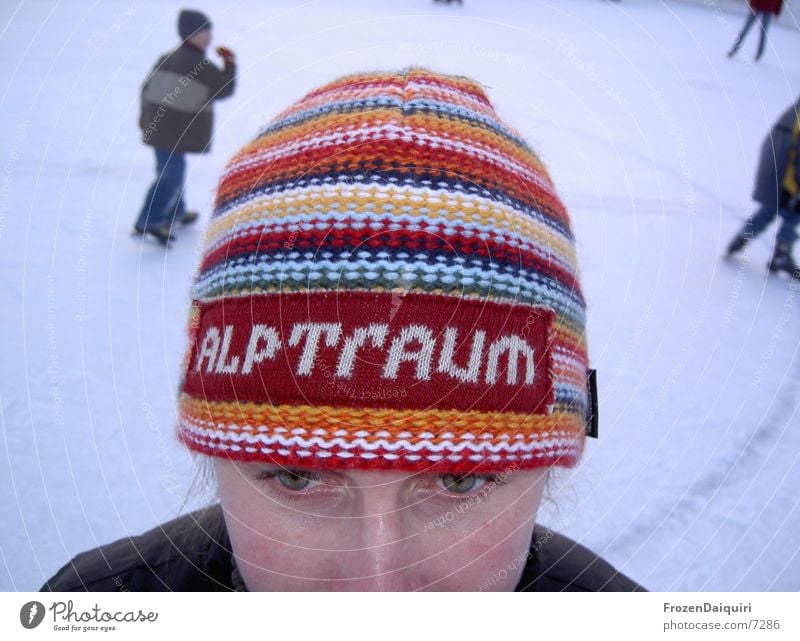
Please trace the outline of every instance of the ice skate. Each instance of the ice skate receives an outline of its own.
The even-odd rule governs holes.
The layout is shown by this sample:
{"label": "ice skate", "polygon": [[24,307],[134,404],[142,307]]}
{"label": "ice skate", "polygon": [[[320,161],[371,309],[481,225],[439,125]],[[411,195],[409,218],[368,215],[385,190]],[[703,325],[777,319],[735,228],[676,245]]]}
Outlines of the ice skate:
{"label": "ice skate", "polygon": [[726,252],[726,258],[731,258],[745,248],[750,240],[751,239],[741,234],[737,234],[732,240],[728,246]]}
{"label": "ice skate", "polygon": [[186,211],[182,217],[178,222],[178,227],[182,227],[190,225],[194,223],[198,220],[199,216],[198,212],[194,211]]}
{"label": "ice skate", "polygon": [[769,273],[778,275],[785,272],[792,279],[800,280],[800,267],[795,262],[791,254],[791,247],[787,245],[779,244],[776,248],[774,255],[768,264]]}
{"label": "ice skate", "polygon": [[175,238],[167,228],[153,228],[145,229],[135,225],[132,236],[136,237],[139,236],[150,237],[162,245],[168,248],[170,247]]}

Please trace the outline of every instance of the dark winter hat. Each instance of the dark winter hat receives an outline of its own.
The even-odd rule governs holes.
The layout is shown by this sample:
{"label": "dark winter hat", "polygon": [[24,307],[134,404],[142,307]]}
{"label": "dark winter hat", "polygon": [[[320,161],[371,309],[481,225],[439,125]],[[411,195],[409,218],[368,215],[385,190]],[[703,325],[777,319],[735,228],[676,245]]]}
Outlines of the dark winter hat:
{"label": "dark winter hat", "polygon": [[193,10],[182,10],[178,19],[178,31],[181,38],[186,40],[197,32],[206,29],[211,29],[211,21],[206,15],[199,11]]}
{"label": "dark winter hat", "polygon": [[283,112],[231,160],[222,175],[193,293],[194,303],[180,399],[180,437],[190,448],[210,455],[291,466],[407,470],[471,473],[575,464],[582,452],[589,404],[585,312],[571,222],[544,165],[520,135],[499,118],[480,83],[418,69],[344,77],[316,90]]}

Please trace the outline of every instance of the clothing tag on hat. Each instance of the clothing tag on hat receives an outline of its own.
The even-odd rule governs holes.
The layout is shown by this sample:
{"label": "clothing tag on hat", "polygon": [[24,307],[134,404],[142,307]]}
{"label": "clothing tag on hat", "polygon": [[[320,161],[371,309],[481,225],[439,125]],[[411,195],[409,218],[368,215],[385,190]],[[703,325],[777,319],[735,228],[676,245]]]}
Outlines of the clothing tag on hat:
{"label": "clothing tag on hat", "polygon": [[271,294],[234,298],[199,306],[200,315],[183,390],[195,398],[263,403],[452,410],[550,415],[554,401],[553,368],[553,311],[543,307],[414,293],[348,291]]}
{"label": "clothing tag on hat", "polygon": [[596,369],[588,369],[587,383],[589,395],[589,402],[587,419],[586,424],[586,436],[596,439],[599,438],[598,394],[597,389],[597,384]]}

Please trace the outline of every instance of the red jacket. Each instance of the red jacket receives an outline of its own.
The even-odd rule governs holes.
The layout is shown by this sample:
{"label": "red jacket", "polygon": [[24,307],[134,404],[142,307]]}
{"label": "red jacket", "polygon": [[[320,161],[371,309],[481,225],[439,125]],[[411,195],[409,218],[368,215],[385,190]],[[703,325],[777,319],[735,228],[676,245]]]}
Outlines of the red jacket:
{"label": "red jacket", "polygon": [[762,11],[771,13],[777,15],[780,13],[783,4],[783,0],[750,0],[750,6],[753,11]]}

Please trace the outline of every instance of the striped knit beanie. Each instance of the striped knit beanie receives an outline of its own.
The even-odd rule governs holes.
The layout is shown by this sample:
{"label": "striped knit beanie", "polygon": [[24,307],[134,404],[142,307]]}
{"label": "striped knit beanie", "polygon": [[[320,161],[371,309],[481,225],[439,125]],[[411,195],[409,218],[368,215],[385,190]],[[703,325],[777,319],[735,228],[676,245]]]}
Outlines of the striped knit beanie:
{"label": "striped knit beanie", "polygon": [[574,465],[583,449],[588,410],[585,308],[577,277],[576,253],[568,216],[543,165],[519,134],[500,120],[479,83],[415,68],[395,73],[372,73],[343,77],[312,92],[278,116],[230,160],[219,182],[214,211],[194,287],[188,347],[180,395],[179,436],[189,448],[211,455],[297,467],[484,473],[552,465]]}

